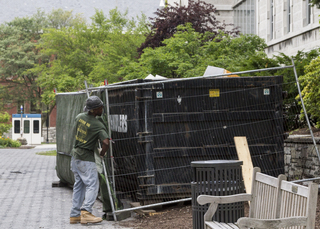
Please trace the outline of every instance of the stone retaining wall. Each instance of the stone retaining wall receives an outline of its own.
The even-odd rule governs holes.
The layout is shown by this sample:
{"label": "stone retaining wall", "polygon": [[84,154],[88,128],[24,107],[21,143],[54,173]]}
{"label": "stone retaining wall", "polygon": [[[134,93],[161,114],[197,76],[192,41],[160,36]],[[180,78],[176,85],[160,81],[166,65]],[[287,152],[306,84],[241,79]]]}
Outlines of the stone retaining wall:
{"label": "stone retaining wall", "polygon": [[[288,180],[297,180],[311,178],[320,177],[320,167],[319,158],[315,149],[311,136],[308,135],[304,136],[290,136],[285,140],[284,147],[284,156],[285,170],[285,174],[288,178]],[[315,138],[319,152],[320,152],[320,138]]]}
{"label": "stone retaining wall", "polygon": [[[48,130],[48,139],[49,143],[56,143],[56,127],[49,127]],[[45,127],[46,128],[42,128],[42,132],[43,142],[46,142],[47,140],[47,128]]]}

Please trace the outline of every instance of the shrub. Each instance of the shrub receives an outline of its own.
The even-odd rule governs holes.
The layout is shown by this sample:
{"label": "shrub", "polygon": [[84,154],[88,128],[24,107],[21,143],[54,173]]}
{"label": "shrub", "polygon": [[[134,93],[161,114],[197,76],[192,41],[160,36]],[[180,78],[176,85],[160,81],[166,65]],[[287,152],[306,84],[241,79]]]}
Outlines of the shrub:
{"label": "shrub", "polygon": [[21,146],[21,143],[19,141],[13,140],[9,138],[6,138],[0,137],[0,148],[8,147],[12,147],[16,148]]}
{"label": "shrub", "polygon": [[6,112],[4,113],[0,113],[0,137],[5,133],[11,128],[11,123],[9,123],[10,117],[10,115]]}

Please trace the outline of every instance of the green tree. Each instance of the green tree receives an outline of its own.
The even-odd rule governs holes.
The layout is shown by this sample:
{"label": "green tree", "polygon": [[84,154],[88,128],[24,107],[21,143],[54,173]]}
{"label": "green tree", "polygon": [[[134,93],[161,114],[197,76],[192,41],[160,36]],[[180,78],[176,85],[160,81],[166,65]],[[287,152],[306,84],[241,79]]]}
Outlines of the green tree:
{"label": "green tree", "polygon": [[1,65],[0,70],[0,81],[4,90],[1,90],[0,97],[1,103],[6,104],[11,104],[12,107],[17,106],[19,102],[23,101],[31,104],[37,108],[37,112],[41,112],[41,104],[42,88],[37,85],[36,81],[38,77],[38,74],[29,70],[33,68],[35,64],[41,63],[46,64],[49,62],[49,56],[43,54],[37,46],[41,38],[44,29],[51,27],[62,27],[68,25],[70,26],[82,20],[79,15],[75,16],[72,15],[71,11],[63,11],[59,9],[47,14],[39,10],[37,13],[30,17],[16,18],[12,21],[0,25],[0,61]]}
{"label": "green tree", "polygon": [[97,87],[105,78],[111,82],[115,82],[121,80],[116,73],[126,60],[133,61],[138,55],[136,50],[144,39],[143,33],[147,29],[144,16],[136,20],[127,18],[127,12],[123,14],[116,9],[110,11],[108,16],[104,15],[102,11],[96,10],[96,14],[92,18],[93,22],[90,26],[84,23],[80,23],[73,27],[58,29],[46,29],[37,48],[41,49],[41,53],[51,57],[49,65],[45,63],[36,64],[34,68],[28,71],[39,76],[37,83],[43,90],[42,96],[44,103],[55,104],[54,87],[59,92],[75,91],[84,88],[84,80]]}
{"label": "green tree", "polygon": [[149,47],[153,48],[165,45],[162,41],[171,37],[175,34],[179,25],[183,25],[187,23],[191,23],[195,31],[201,33],[210,32],[210,36],[206,38],[211,40],[217,36],[221,31],[229,35],[233,35],[234,36],[240,33],[238,29],[228,29],[227,26],[234,26],[232,25],[228,25],[217,20],[214,14],[216,9],[212,4],[202,1],[188,0],[188,6],[181,6],[176,3],[173,5],[168,5],[164,8],[159,8],[155,13],[156,17],[151,18],[151,31],[147,35],[146,41],[141,45],[138,50],[141,55],[145,50],[145,48]]}
{"label": "green tree", "polygon": [[42,58],[35,46],[40,37],[41,31],[41,27],[38,23],[39,21],[34,18],[16,18],[11,22],[0,25],[0,60],[1,64],[0,73],[0,79],[3,84],[10,93],[1,98],[4,103],[12,103],[17,104],[18,101],[23,101],[27,98],[32,104],[40,100],[41,90],[35,83],[36,76],[31,74],[25,74],[24,71],[30,68],[32,68],[34,63],[42,60]]}
{"label": "green tree", "polygon": [[114,9],[109,12],[109,18],[104,17],[104,20],[99,20],[96,15],[102,15],[102,12],[97,12],[93,18],[94,24],[94,28],[105,28],[102,31],[109,33],[107,37],[100,46],[102,50],[98,54],[96,63],[92,72],[90,73],[89,78],[96,78],[102,81],[107,78],[110,83],[123,80],[123,78],[118,75],[118,70],[129,62],[136,61],[139,55],[136,49],[144,42],[145,38],[144,34],[149,31],[150,31],[146,21],[146,17],[143,13],[141,17],[137,17],[137,20],[133,19],[127,19],[127,11],[123,15],[116,9]]}
{"label": "green tree", "polygon": [[257,36],[249,35],[242,35],[235,38],[222,32],[216,36],[212,41],[207,38],[213,35],[209,32],[204,33],[196,32],[191,23],[185,25],[179,25],[175,34],[170,38],[163,41],[164,46],[154,48],[146,48],[138,61],[129,63],[123,68],[118,71],[118,74],[123,76],[126,79],[143,78],[150,74],[156,75],[157,74],[171,78],[178,78],[199,76],[203,74],[208,65],[224,68],[231,71],[238,71],[257,68],[262,66],[275,65],[276,63],[267,57],[263,51],[266,46],[265,41]]}
{"label": "green tree", "polygon": [[8,132],[11,127],[11,123],[9,123],[10,117],[10,115],[6,112],[2,113],[0,113],[0,137],[4,135],[3,134]]}
{"label": "green tree", "polygon": [[[278,70],[274,75],[282,75],[284,80],[283,85],[283,89],[287,94],[284,100],[284,108],[285,122],[286,120],[285,126],[286,130],[292,130],[303,127],[305,124],[304,119],[300,119],[300,115],[299,111],[303,108],[301,108],[300,99],[296,97],[299,95],[297,88],[295,76],[293,71],[291,68],[287,69]],[[277,64],[288,66],[292,65],[292,59],[294,60],[294,64],[296,68],[297,74],[299,76],[303,76],[305,73],[305,68],[313,59],[317,58],[320,54],[319,49],[316,49],[306,52],[299,51],[296,55],[291,57],[284,54],[285,53],[281,53],[273,58],[279,63]]]}
{"label": "green tree", "polygon": [[[311,61],[310,64],[306,65],[305,70],[305,74],[299,77],[300,82],[301,80],[301,84],[303,87],[302,94],[304,101],[304,102],[306,109],[311,116],[311,120],[312,118],[316,124],[316,128],[320,128],[320,90],[319,92],[320,84],[320,57],[317,57],[317,58]],[[301,112],[301,113],[304,118],[304,115],[302,111]]]}

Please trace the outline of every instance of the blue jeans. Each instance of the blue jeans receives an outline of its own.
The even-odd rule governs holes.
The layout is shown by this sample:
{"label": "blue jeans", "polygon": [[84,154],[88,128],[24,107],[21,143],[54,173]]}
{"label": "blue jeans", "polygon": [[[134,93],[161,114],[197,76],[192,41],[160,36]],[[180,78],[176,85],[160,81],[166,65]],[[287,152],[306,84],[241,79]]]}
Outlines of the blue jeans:
{"label": "blue jeans", "polygon": [[96,164],[93,162],[77,160],[72,157],[71,162],[71,169],[74,174],[75,179],[75,183],[73,189],[72,207],[70,217],[76,217],[80,216],[81,210],[84,210],[92,213],[92,207],[97,197],[99,188],[99,182]]}

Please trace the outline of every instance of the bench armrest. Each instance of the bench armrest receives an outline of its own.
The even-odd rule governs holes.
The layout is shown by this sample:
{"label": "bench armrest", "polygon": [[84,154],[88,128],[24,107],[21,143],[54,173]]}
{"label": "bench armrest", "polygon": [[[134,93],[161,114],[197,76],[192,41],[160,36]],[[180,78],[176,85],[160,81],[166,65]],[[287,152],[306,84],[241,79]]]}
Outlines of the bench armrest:
{"label": "bench armrest", "polygon": [[279,228],[285,228],[295,226],[306,226],[307,224],[307,217],[296,216],[298,217],[293,217],[274,219],[258,219],[245,217],[238,219],[237,224],[238,225],[240,229],[255,228],[266,228],[270,229]]}
{"label": "bench armrest", "polygon": [[225,196],[215,196],[205,195],[201,195],[197,197],[197,201],[200,205],[204,205],[205,204],[210,203],[209,207],[207,211],[204,216],[204,220],[207,221],[211,221],[213,216],[215,213],[219,204],[235,203],[238,202],[251,201],[252,197],[252,195],[251,194],[247,194],[243,193],[245,194],[240,194]]}
{"label": "bench armrest", "polygon": [[203,195],[199,195],[197,198],[197,202],[201,205],[207,204],[208,203],[223,204],[240,202],[247,201],[251,201],[252,197],[252,195],[251,194],[241,193],[243,194],[238,194],[226,196],[219,196]]}

